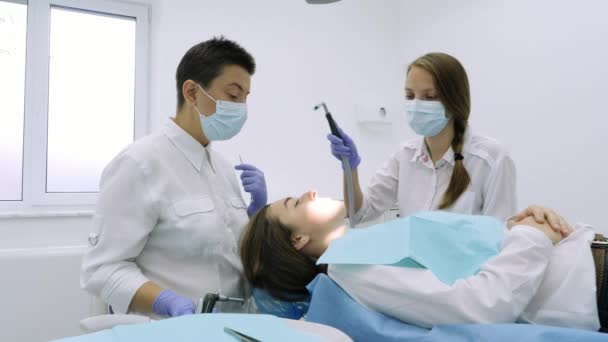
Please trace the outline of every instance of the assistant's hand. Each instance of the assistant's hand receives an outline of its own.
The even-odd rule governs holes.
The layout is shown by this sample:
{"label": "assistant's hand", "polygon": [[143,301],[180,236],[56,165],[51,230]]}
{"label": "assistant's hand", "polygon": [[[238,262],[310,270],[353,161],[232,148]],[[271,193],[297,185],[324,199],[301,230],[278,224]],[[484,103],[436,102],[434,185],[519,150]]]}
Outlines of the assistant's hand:
{"label": "assistant's hand", "polygon": [[[346,157],[348,159],[351,169],[356,169],[360,163],[361,159],[357,151],[357,149],[352,139],[338,126],[338,130],[343,139],[340,139],[337,135],[329,134],[327,137],[331,144],[331,152],[338,160],[342,161],[342,157]],[[344,165],[342,165],[342,166],[344,170]]]}
{"label": "assistant's hand", "polygon": [[175,317],[184,315],[193,314],[195,310],[195,306],[193,302],[189,299],[185,297],[179,295],[168,289],[165,289],[159,293],[155,300],[153,304],[153,310],[156,314],[164,316]]}
{"label": "assistant's hand", "polygon": [[250,193],[252,197],[252,201],[248,207],[247,212],[250,217],[265,206],[267,202],[267,189],[265,179],[263,172],[254,166],[249,164],[242,164],[235,166],[235,169],[243,171],[240,176],[243,187],[246,192]]}

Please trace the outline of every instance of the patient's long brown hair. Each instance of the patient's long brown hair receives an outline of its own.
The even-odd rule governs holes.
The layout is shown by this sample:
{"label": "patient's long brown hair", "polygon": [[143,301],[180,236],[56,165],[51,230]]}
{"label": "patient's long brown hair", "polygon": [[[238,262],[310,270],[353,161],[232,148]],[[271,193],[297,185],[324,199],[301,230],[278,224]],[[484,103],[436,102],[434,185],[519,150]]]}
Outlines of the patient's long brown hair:
{"label": "patient's long brown hair", "polygon": [[282,300],[295,301],[300,300],[308,295],[306,287],[322,270],[312,259],[295,249],[291,242],[291,229],[274,218],[268,216],[268,204],[263,209],[257,212],[250,220],[241,242],[240,253],[245,275],[248,280],[253,286],[267,290],[274,297]]}
{"label": "patient's long brown hair", "polygon": [[[470,91],[468,79],[465,69],[457,59],[445,53],[429,53],[413,61],[408,67],[408,74],[412,67],[417,67],[426,71],[432,75],[434,80],[439,99],[446,108],[446,113],[450,114],[453,120],[454,126],[454,137],[452,143],[452,148],[455,154],[462,155],[464,140],[464,136],[467,128],[470,111]],[[444,194],[438,209],[443,209],[451,207],[467,188],[471,180],[462,160],[455,159],[455,164],[448,188]]]}

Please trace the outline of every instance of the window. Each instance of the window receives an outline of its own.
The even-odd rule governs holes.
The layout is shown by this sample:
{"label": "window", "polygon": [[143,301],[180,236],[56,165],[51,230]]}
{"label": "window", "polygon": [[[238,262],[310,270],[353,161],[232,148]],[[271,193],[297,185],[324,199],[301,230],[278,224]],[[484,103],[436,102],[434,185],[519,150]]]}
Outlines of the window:
{"label": "window", "polygon": [[46,192],[94,192],[98,190],[98,181],[102,169],[122,148],[134,140],[134,97],[135,19],[51,7],[50,40],[47,163]]}
{"label": "window", "polygon": [[30,3],[0,0],[0,73],[9,76],[0,78],[0,90],[3,98],[0,102],[0,161],[3,166],[0,176],[0,209],[46,207],[50,205],[77,206],[94,204],[97,196],[99,178],[104,167],[117,153],[134,140],[147,132],[147,53],[148,10],[145,5],[106,0],[37,0]]}
{"label": "window", "polygon": [[22,200],[23,140],[25,76],[26,27],[27,5],[20,3],[0,2],[0,76],[0,92],[1,96],[0,105],[0,163],[1,167],[0,188],[0,200]]}

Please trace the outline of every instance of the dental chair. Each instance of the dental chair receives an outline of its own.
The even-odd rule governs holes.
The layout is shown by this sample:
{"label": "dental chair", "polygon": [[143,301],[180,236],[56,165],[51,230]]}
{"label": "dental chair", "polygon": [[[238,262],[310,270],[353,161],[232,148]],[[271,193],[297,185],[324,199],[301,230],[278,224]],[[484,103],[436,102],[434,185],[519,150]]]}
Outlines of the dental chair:
{"label": "dental chair", "polygon": [[[114,328],[115,326],[123,325],[149,323],[155,320],[146,316],[134,314],[114,314],[110,305],[107,309],[108,314],[100,315],[87,318],[80,321],[80,328],[85,333],[92,333]],[[289,327],[297,331],[309,334],[321,341],[340,342],[350,342],[353,340],[338,329],[318,323],[308,322],[301,320],[283,318],[279,317],[278,319],[285,323]],[[233,301],[238,299],[226,297],[219,294],[208,294],[200,301],[196,311],[202,314],[213,314],[216,301]]]}
{"label": "dental chair", "polygon": [[431,330],[407,324],[388,316],[370,310],[358,303],[339,287],[335,282],[325,275],[319,275],[308,287],[311,297],[310,307],[306,315],[306,321],[332,326],[344,332],[354,340],[393,341],[397,342],[418,341],[432,342],[437,341],[514,341],[518,340],[544,342],[563,341],[608,341],[608,305],[608,239],[597,233],[591,247],[595,265],[597,296],[597,305],[601,329],[597,332],[585,330],[535,324],[518,323],[498,324],[466,324],[436,325]]}
{"label": "dental chair", "polygon": [[601,234],[596,234],[595,238],[592,244],[592,254],[594,259],[596,275],[597,300],[598,310],[601,327],[600,332],[608,333],[608,256],[608,239]]}
{"label": "dental chair", "polygon": [[[117,325],[145,323],[152,321],[151,317],[134,314],[115,314],[111,305],[107,305],[106,312],[109,314],[95,316],[84,319],[80,321],[80,328],[85,332],[93,332],[111,328]],[[224,296],[218,293],[209,293],[205,295],[205,297],[200,299],[197,307],[195,311],[197,313],[212,313],[217,302],[244,302],[244,300],[240,298],[235,298]]]}
{"label": "dental chair", "polygon": [[[424,329],[408,325],[377,313],[369,312],[355,302],[327,277],[315,280],[316,285],[311,285],[313,295],[310,299],[311,310],[308,311],[309,301],[290,303],[283,302],[278,311],[270,310],[274,306],[259,307],[261,312],[275,314],[293,327],[309,333],[313,332],[324,341],[349,341],[363,337],[378,337],[388,341],[393,337],[398,341],[426,339],[439,340],[457,335],[464,336],[481,335],[494,336],[498,332],[503,332],[504,337],[527,336],[537,336],[540,341],[549,336],[579,338],[590,340],[598,340],[603,338],[588,332],[566,329],[525,324],[499,324],[439,326],[429,331]],[[591,247],[595,266],[598,310],[601,327],[600,332],[608,333],[608,239],[597,233]],[[109,314],[84,319],[79,323],[83,332],[93,332],[111,328],[117,325],[152,322],[149,317],[136,315]],[[267,292],[254,289],[254,298],[270,303]],[[207,312],[212,312],[215,302],[211,305],[205,305]],[[345,316],[335,317],[336,310],[344,312]],[[386,331],[396,331],[398,335],[386,335]],[[300,319],[308,310],[307,321]],[[361,312],[351,317],[357,311]]]}
{"label": "dental chair", "polygon": [[595,266],[597,295],[597,305],[601,329],[597,332],[532,324],[461,324],[437,326],[430,330],[410,325],[376,312],[371,311],[356,302],[326,275],[319,275],[308,287],[311,294],[307,302],[286,302],[275,300],[265,291],[253,288],[253,294],[260,312],[269,313],[280,317],[296,319],[304,315],[307,321],[332,326],[344,332],[355,340],[407,341],[482,340],[507,341],[521,339],[528,341],[551,341],[552,337],[561,340],[608,341],[608,335],[602,334],[608,331],[608,239],[597,233],[591,247]]}
{"label": "dental chair", "polygon": [[[93,333],[112,328],[121,325],[149,323],[153,321],[150,317],[131,314],[108,314],[87,318],[80,321],[80,327],[84,333]],[[301,320],[294,320],[281,318],[277,318],[293,329],[300,332],[306,333],[313,336],[319,341],[338,342],[352,342],[353,340],[341,331],[335,328],[323,324],[303,321]]]}

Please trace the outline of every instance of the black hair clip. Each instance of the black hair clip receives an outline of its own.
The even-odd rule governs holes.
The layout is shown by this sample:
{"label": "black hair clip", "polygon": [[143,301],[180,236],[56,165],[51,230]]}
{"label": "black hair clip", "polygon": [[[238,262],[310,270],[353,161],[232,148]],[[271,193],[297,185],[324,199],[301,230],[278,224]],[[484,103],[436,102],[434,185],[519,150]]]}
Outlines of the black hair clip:
{"label": "black hair clip", "polygon": [[464,156],[463,155],[459,153],[455,153],[454,156],[455,161],[462,160],[464,159]]}

